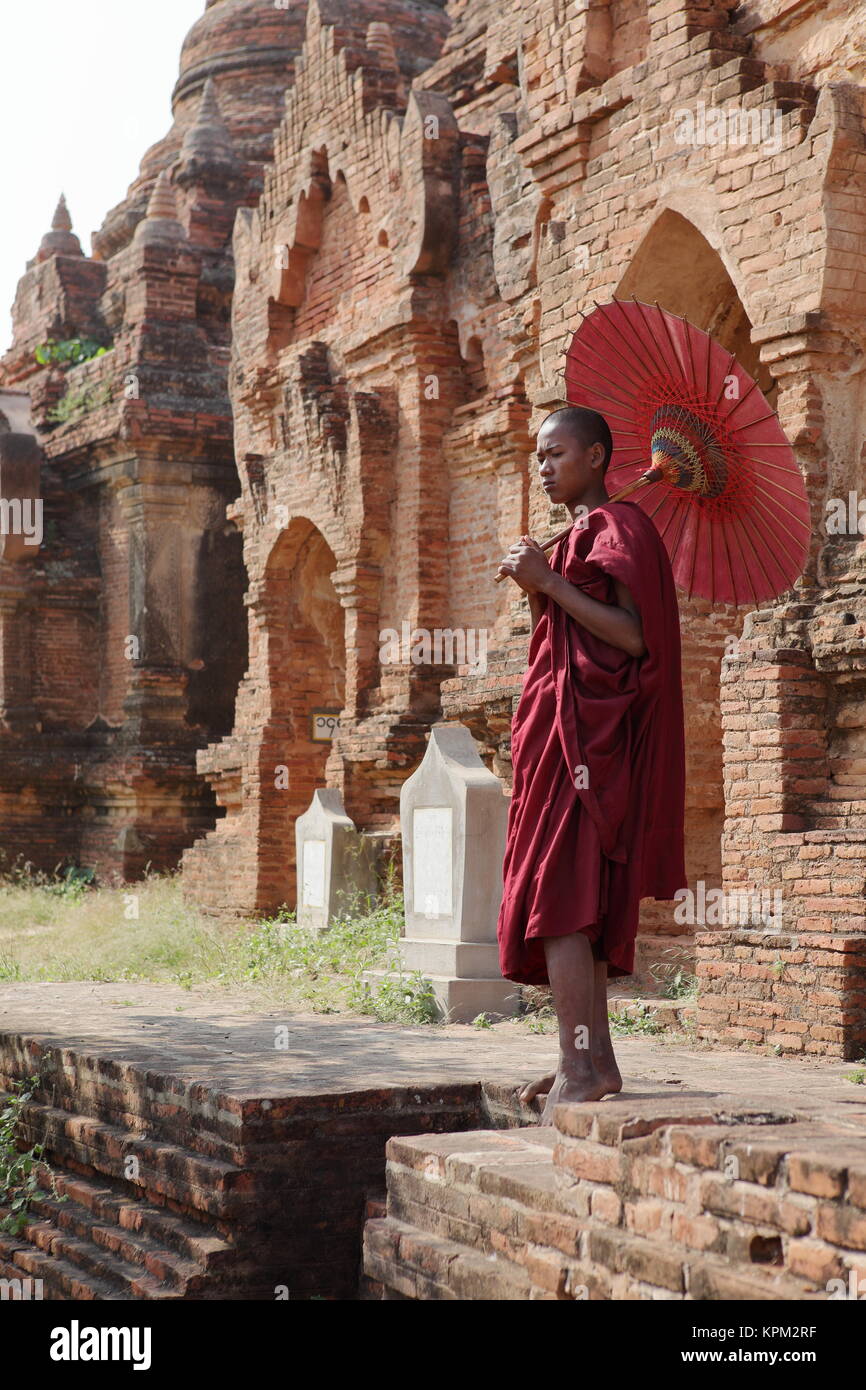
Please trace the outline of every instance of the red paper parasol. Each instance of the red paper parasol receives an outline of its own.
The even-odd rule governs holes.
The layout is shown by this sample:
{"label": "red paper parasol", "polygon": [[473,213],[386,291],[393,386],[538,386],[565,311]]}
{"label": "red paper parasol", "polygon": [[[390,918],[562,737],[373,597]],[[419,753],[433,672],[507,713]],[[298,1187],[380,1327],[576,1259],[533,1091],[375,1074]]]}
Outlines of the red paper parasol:
{"label": "red paper parasol", "polygon": [[615,449],[605,480],[641,506],[653,519],[665,543],[678,587],[716,602],[749,605],[777,597],[792,587],[805,566],[810,536],[809,509],[804,484],[791,449],[776,416],[756,384],[730,354],[702,330],[656,305],[617,300],[594,308],[575,333],[565,361],[566,395],[570,404],[598,410],[610,424]]}

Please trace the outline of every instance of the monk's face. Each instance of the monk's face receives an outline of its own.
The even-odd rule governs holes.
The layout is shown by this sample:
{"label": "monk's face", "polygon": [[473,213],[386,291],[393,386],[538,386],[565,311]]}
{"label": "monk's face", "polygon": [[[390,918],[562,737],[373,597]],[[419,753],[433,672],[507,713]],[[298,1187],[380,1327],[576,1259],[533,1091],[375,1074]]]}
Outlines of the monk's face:
{"label": "monk's face", "polygon": [[567,505],[581,502],[584,497],[594,495],[603,485],[603,471],[604,448],[599,442],[586,447],[579,436],[565,422],[553,420],[543,424],[537,437],[537,454],[540,478],[548,499],[554,503]]}

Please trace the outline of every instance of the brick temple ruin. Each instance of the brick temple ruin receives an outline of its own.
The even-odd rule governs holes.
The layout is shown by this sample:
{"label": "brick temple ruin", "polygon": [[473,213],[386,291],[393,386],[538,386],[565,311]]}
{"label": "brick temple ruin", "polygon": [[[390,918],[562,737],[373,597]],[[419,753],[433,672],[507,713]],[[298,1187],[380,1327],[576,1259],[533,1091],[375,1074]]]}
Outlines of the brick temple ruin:
{"label": "brick temple ruin", "polygon": [[[735,353],[777,410],[810,489],[814,542],[804,580],[779,604],[748,614],[681,599],[688,758],[687,843],[689,882],[782,893],[784,929],[770,937],[759,919],[696,932],[667,905],[646,905],[642,941],[699,961],[702,1037],[835,1056],[860,1056],[866,1042],[866,592],[860,531],[827,535],[826,502],[857,492],[863,477],[866,166],[861,5],[709,0],[447,0],[211,0],[183,46],[171,132],[145,155],[138,176],[83,254],[63,204],[18,287],[13,344],[0,370],[0,462],[45,502],[42,546],[28,550],[5,536],[0,595],[0,846],[50,868],[61,859],[129,877],[182,862],[187,891],[212,911],[261,912],[295,899],[294,824],[318,786],[337,787],[356,826],[387,844],[397,829],[400,786],[420,763],[431,724],[446,719],[469,727],[485,763],[509,789],[509,725],[526,661],[529,611],[512,586],[493,584],[496,559],[524,529],[542,537],[564,521],[540,491],[532,458],[534,429],[562,397],[565,336],[594,301],[633,295],[687,317]],[[486,670],[455,662],[380,661],[380,632],[404,626],[486,633]],[[44,342],[89,337],[109,350],[71,367],[34,360]],[[699,122],[721,108],[752,136],[714,143]],[[313,714],[340,719],[332,741],[313,738]],[[683,110],[703,132],[681,140]]]}

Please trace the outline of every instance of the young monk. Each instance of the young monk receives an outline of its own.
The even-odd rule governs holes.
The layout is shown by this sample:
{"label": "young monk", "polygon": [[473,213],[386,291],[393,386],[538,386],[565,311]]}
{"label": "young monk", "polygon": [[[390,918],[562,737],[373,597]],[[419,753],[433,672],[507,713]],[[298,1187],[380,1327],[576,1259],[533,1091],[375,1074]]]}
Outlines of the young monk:
{"label": "young monk", "polygon": [[669,558],[654,523],[634,502],[610,502],[604,480],[613,446],[605,418],[593,411],[569,406],[546,417],[537,436],[538,471],[550,502],[565,505],[576,524],[547,556],[529,535],[510,548],[497,573],[509,575],[530,598],[531,635],[524,687],[512,724],[513,792],[510,804],[498,933],[502,976],[528,985],[550,985],[558,1021],[559,1059],[556,1073],[523,1089],[523,1101],[547,1094],[541,1124],[550,1123],[558,1102],[598,1100],[623,1088],[608,1027],[607,979],[632,973],[640,898],[670,899],[686,882],[683,859],[684,753],[679,617]]}

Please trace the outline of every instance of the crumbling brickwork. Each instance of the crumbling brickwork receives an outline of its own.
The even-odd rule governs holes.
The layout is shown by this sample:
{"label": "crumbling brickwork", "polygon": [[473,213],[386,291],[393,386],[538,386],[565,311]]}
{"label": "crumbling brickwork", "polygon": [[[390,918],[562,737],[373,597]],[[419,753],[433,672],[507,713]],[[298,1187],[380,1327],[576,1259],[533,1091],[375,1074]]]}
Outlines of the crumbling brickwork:
{"label": "crumbling brickwork", "polygon": [[[9,860],[21,855],[49,870],[64,862],[136,878],[146,865],[173,867],[182,848],[214,823],[214,799],[195,769],[195,750],[231,729],[235,691],[246,661],[241,542],[224,511],[238,490],[227,387],[229,315],[232,286],[231,230],[237,205],[255,203],[303,29],[304,5],[281,10],[261,0],[226,0],[208,5],[184,44],[170,133],[143,156],[139,176],[93,238],[93,255],[85,256],[64,201],[19,285],[14,311],[14,341],[0,368],[1,386],[29,394],[30,428],[42,447],[43,543],[2,559],[3,682],[0,694],[0,845]],[[93,340],[78,365],[36,359],[36,350],[50,341]]]}

